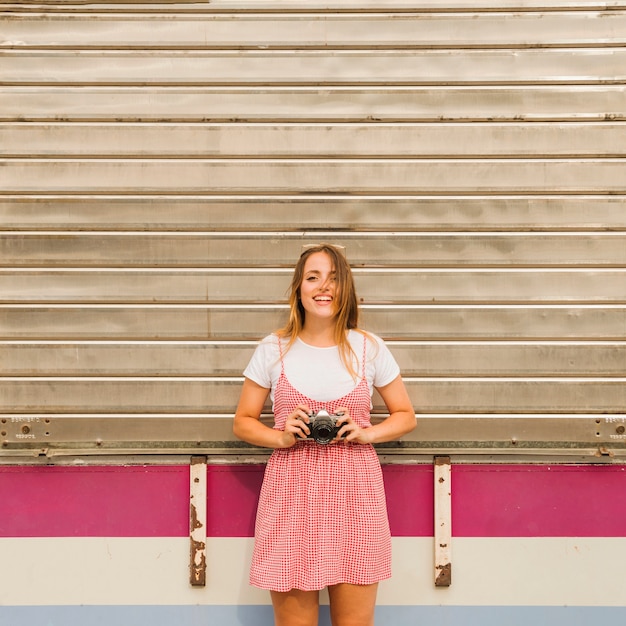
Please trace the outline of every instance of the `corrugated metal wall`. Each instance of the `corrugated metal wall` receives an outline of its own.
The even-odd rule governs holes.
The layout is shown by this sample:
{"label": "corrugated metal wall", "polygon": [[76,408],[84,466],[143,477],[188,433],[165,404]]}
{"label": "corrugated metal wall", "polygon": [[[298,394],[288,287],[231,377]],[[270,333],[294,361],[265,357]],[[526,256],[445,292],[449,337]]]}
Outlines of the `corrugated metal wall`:
{"label": "corrugated metal wall", "polygon": [[293,2],[216,0],[210,3],[2,2],[0,29],[0,316],[2,455],[14,459],[25,451],[116,449],[204,444],[231,439],[229,421],[237,399],[241,373],[257,340],[283,322],[290,271],[303,243],[329,241],[344,244],[355,270],[367,328],[387,338],[402,368],[417,411],[427,417],[412,437],[417,448],[422,441],[493,440],[512,449],[520,439],[566,441],[578,423],[580,446],[623,446],[626,363],[626,4],[618,2],[509,0]]}

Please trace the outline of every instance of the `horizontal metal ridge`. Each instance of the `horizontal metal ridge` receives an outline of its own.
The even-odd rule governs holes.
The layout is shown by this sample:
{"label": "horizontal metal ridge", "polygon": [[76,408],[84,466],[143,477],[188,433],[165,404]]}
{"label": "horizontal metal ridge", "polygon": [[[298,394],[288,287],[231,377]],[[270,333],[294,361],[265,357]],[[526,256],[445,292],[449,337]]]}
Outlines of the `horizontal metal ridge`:
{"label": "horizontal metal ridge", "polygon": [[566,196],[556,193],[542,196],[488,195],[480,197],[452,195],[441,197],[417,195],[403,197],[334,195],[317,194],[282,196],[217,196],[211,197],[159,195],[116,196],[112,194],[69,196],[33,194],[26,196],[0,195],[0,231],[53,232],[181,232],[302,232],[305,223],[310,234],[328,232],[400,232],[413,231],[446,233],[457,232],[475,233],[486,232],[605,232],[626,230],[626,193],[611,196],[595,195]]}
{"label": "horizontal metal ridge", "polygon": [[[93,306],[44,304],[40,305],[0,305],[0,339],[127,339],[230,340],[258,339],[273,329],[281,327],[287,322],[288,307],[281,305],[101,305]],[[599,304],[595,305],[467,305],[363,305],[362,310],[362,323],[365,328],[388,339],[463,340],[620,340],[624,338],[626,305]],[[232,323],[236,313],[237,323]]]}
{"label": "horizontal metal ridge", "polygon": [[586,46],[625,43],[626,17],[623,11],[571,10],[521,12],[512,9],[493,12],[468,11],[461,13],[446,13],[443,5],[444,12],[393,12],[393,6],[386,12],[332,12],[332,6],[326,13],[249,13],[243,12],[217,13],[155,12],[129,16],[102,11],[75,9],[71,19],[49,13],[45,21],[38,15],[29,18],[29,12],[6,15],[3,26],[4,41],[0,41],[0,48],[148,49],[293,48],[355,49],[384,47],[388,49],[426,47],[430,49],[442,48],[493,47]]}
{"label": "horizontal metal ridge", "polygon": [[[95,456],[112,455],[121,458],[129,454],[206,454],[212,457],[239,455],[266,455],[270,451],[252,447],[235,440],[232,434],[232,417],[216,414],[200,416],[173,415],[157,417],[147,415],[135,416],[56,416],[50,417],[19,415],[3,417],[0,421],[0,464],[18,458],[52,458],[75,455]],[[377,446],[380,455],[432,455],[444,451],[454,454],[496,459],[508,456],[525,458],[534,455],[544,459],[555,456],[580,457],[599,462],[619,461],[624,455],[626,446],[624,431],[626,416],[565,415],[560,417],[545,415],[525,416],[501,414],[497,415],[455,416],[419,415],[416,430],[398,442]]]}
{"label": "horizontal metal ridge", "polygon": [[[482,122],[498,120],[523,120],[546,121],[585,120],[593,121],[626,119],[624,108],[626,85],[554,85],[460,86],[440,85],[435,87],[377,86],[344,87],[327,85],[323,87],[277,87],[268,85],[240,87],[176,86],[76,86],[56,84],[52,86],[0,86],[0,121],[119,120],[142,121],[152,120],[185,121],[327,121],[447,121],[460,120]],[[72,102],[71,112],[67,110],[67,102]]]}
{"label": "horizontal metal ridge", "polygon": [[331,123],[270,123],[266,122],[214,123],[103,123],[68,122],[64,123],[0,123],[0,155],[7,157],[70,159],[137,158],[199,158],[240,159],[279,158],[300,159],[313,157],[330,159],[355,158],[367,159],[376,158],[524,158],[528,159],[589,158],[610,158],[626,156],[626,126],[616,122],[494,122],[489,124],[438,122],[427,123]]}
{"label": "horizontal metal ridge", "polygon": [[[62,341],[25,340],[0,341],[3,376],[57,377],[125,377],[129,376],[160,377],[241,376],[258,342],[254,341]],[[583,377],[592,378],[626,376],[626,341],[563,341],[559,342],[489,341],[388,341],[387,342],[405,377],[488,377],[507,378],[542,377],[559,378]]]}
{"label": "horizontal metal ridge", "polygon": [[204,159],[98,159],[88,160],[60,158],[54,160],[16,158],[0,160],[0,191],[6,194],[60,193],[69,194],[109,193],[130,194],[164,193],[213,195],[322,193],[403,195],[410,194],[543,194],[556,192],[563,194],[604,194],[623,193],[626,176],[626,158],[485,159],[341,159],[258,159],[236,160]]}
{"label": "horizontal metal ridge", "polygon": [[[217,376],[209,374],[200,376],[165,375],[156,377],[145,375],[129,375],[125,376],[105,375],[96,375],[77,377],[71,376],[47,375],[14,376],[0,376],[0,381],[21,383],[32,382],[49,382],[86,384],[91,382],[130,383],[198,383],[227,384],[244,382],[242,376]],[[600,379],[593,376],[573,376],[568,378],[557,376],[526,376],[522,379],[512,376],[466,376],[458,375],[449,377],[417,376],[402,376],[408,385],[426,383],[463,383],[467,382],[484,383],[506,382],[513,383],[594,383],[605,384],[622,383],[626,382],[626,376],[605,376]]]}
{"label": "horizontal metal ridge", "polygon": [[[158,268],[134,269],[68,268],[32,268],[0,269],[0,298],[3,303],[83,303],[87,305],[107,303],[149,304],[187,303],[192,304],[285,303],[292,269],[239,268],[185,269]],[[354,275],[358,299],[363,304],[458,304],[482,302],[492,304],[579,303],[626,303],[626,269],[572,268],[567,269],[541,268],[510,269],[424,268],[355,268]]]}
{"label": "horizontal metal ridge", "polygon": [[[60,413],[173,413],[234,412],[240,396],[242,377],[38,377],[0,377],[0,414],[40,413],[45,416]],[[454,414],[504,413],[533,414],[593,413],[598,415],[623,414],[626,403],[626,376],[599,378],[530,377],[526,378],[475,378],[405,377],[405,384],[416,412]],[[373,413],[382,414],[387,410],[378,394],[373,395]]]}
{"label": "horizontal metal ridge", "polygon": [[[0,375],[0,383],[7,385],[12,382],[21,387],[30,383],[34,385],[46,383],[56,384],[59,388],[76,386],[88,388],[93,383],[108,384],[122,388],[149,386],[188,386],[191,390],[195,385],[203,383],[217,387],[223,386],[227,387],[240,385],[245,379],[241,376],[214,375],[212,371],[201,375],[179,375],[166,374],[157,376],[138,373],[122,376],[101,373],[81,376],[55,375],[40,373],[18,376]],[[462,372],[447,376],[413,375],[403,375],[403,379],[409,390],[421,386],[427,387],[429,385],[454,387],[455,385],[496,386],[507,384],[530,386],[534,385],[548,387],[552,385],[556,388],[579,384],[609,388],[626,383],[626,372],[622,371],[621,375],[587,376],[561,376],[549,374],[543,375],[528,374],[524,376],[474,374],[466,375]],[[384,411],[383,405],[379,403],[374,407],[377,413]],[[621,391],[618,387],[618,398]],[[527,413],[525,409],[519,413]],[[90,402],[87,398],[86,405]],[[603,413],[607,411],[597,411]]]}
{"label": "horizontal metal ridge", "polygon": [[[304,5],[297,0],[214,0],[210,3],[200,3],[189,0],[156,0],[152,2],[139,3],[131,0],[116,0],[105,2],[94,3],[89,0],[23,0],[19,2],[4,2],[5,8],[23,10],[29,9],[48,12],[55,11],[81,10],[87,12],[127,12],[142,13],[186,11],[196,13],[222,13],[231,14],[240,12],[253,13],[312,13],[345,12],[349,13],[370,12],[386,13],[391,12],[417,12],[425,11],[438,12],[495,11],[509,10],[522,11],[607,10],[607,2],[602,0],[449,0],[444,3],[439,0],[394,0],[383,5],[377,0],[311,0]],[[616,1],[608,8],[621,9],[626,7],[623,3]]]}
{"label": "horizontal metal ridge", "polygon": [[[394,233],[383,231],[361,232],[320,230],[292,232],[200,232],[46,231],[0,232],[0,266],[11,268],[54,267],[58,269],[75,267],[128,268],[268,268],[293,267],[303,244],[326,242],[346,245],[348,259],[353,267],[456,268],[460,266],[477,268],[502,267],[605,268],[626,266],[626,234],[622,231],[584,232],[417,232],[406,231]],[[420,211],[417,204],[413,210]]]}
{"label": "horizontal metal ridge", "polygon": [[443,51],[439,50],[297,51],[219,51],[140,51],[132,53],[125,51],[29,51],[17,49],[0,50],[0,85],[89,85],[218,86],[237,85],[244,86],[397,85],[535,85],[539,84],[586,85],[622,84],[626,76],[626,48],[618,47],[544,49]]}

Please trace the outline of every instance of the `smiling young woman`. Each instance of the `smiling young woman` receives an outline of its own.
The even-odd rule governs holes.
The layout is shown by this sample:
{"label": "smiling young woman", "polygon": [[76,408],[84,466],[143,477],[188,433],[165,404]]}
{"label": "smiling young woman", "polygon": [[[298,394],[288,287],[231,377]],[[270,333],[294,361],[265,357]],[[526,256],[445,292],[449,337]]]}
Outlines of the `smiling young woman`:
{"label": "smiling young woman", "polygon": [[[255,586],[270,590],[277,626],[316,626],[318,618],[319,590],[328,587],[333,626],[365,626],[372,625],[378,582],[391,576],[391,545],[381,468],[373,443],[394,440],[411,431],[416,425],[415,414],[396,362],[384,342],[377,336],[358,328],[359,312],[351,269],[342,250],[327,243],[307,248],[297,262],[291,285],[289,321],[285,327],[262,340],[248,365],[234,421],[234,434],[248,443],[275,449],[267,463],[258,506],[250,581]],[[311,422],[319,410],[332,415],[337,427],[336,437],[326,446],[311,437]],[[372,390],[378,389],[390,415],[377,425],[370,424]],[[260,416],[269,394],[276,419],[273,428],[261,423]]]}

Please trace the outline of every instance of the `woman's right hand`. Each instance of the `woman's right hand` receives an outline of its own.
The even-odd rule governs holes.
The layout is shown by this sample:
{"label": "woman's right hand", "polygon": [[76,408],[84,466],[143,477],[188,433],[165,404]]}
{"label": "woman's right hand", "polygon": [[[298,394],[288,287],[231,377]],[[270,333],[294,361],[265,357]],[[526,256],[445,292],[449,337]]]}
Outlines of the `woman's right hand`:
{"label": "woman's right hand", "polygon": [[282,433],[281,446],[286,448],[291,447],[296,443],[298,439],[306,439],[310,432],[308,427],[310,408],[306,405],[302,404],[297,406],[291,414],[286,418],[285,427]]}

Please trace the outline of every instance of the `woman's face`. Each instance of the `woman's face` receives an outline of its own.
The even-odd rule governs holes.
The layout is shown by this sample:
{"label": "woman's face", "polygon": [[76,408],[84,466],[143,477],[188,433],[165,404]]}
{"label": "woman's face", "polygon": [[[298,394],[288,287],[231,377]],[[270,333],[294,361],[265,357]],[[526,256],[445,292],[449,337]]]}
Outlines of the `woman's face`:
{"label": "woman's face", "polygon": [[300,287],[300,298],[307,315],[331,319],[335,316],[335,298],[337,294],[335,276],[336,272],[329,255],[324,252],[317,252],[310,255],[305,262],[302,283]]}

